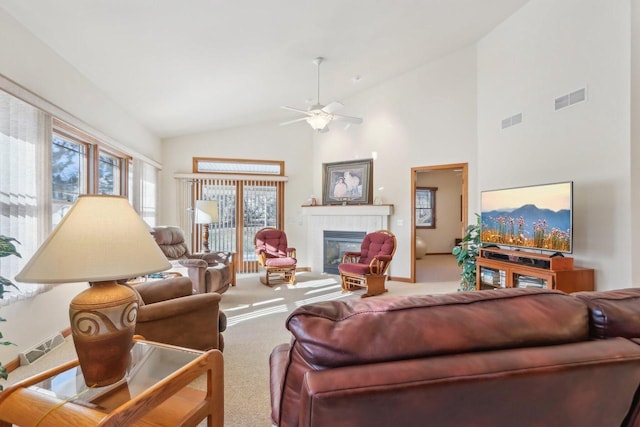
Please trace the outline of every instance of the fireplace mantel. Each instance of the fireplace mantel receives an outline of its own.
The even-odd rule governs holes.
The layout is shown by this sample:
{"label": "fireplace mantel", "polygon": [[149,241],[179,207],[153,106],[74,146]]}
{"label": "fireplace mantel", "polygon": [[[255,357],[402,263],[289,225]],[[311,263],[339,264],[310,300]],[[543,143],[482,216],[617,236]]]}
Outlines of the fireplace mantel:
{"label": "fireplace mantel", "polygon": [[314,206],[310,205],[302,206],[302,215],[317,216],[344,215],[370,215],[389,216],[393,214],[393,205],[318,205]]}
{"label": "fireplace mantel", "polygon": [[302,207],[302,213],[307,219],[307,251],[313,272],[323,272],[323,234],[324,230],[345,231],[363,231],[368,233],[383,229],[389,229],[390,217],[393,213],[393,205],[327,205],[313,206],[307,205]]}

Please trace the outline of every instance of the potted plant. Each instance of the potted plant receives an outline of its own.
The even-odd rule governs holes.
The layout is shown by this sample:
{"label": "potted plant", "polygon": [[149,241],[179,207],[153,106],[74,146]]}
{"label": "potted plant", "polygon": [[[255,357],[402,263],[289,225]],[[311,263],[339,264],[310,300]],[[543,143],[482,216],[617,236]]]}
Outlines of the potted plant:
{"label": "potted plant", "polygon": [[459,244],[454,247],[452,253],[456,258],[458,266],[462,267],[460,283],[458,291],[470,291],[476,289],[476,258],[479,254],[481,246],[481,222],[480,215],[476,214],[476,223],[467,226],[465,235]]}
{"label": "potted plant", "polygon": [[[14,255],[21,258],[21,256],[12,242],[20,243],[16,239],[0,235],[0,257],[6,257],[12,255]],[[19,288],[10,280],[0,275],[0,299],[4,298],[4,293],[8,292],[8,288],[12,287],[19,291]],[[0,378],[4,379],[8,379],[8,375],[5,365],[4,367],[0,361]],[[14,344],[3,339],[2,333],[0,333],[0,345],[12,345]],[[0,317],[0,323],[7,320],[1,317]],[[4,388],[0,385],[0,392]]]}

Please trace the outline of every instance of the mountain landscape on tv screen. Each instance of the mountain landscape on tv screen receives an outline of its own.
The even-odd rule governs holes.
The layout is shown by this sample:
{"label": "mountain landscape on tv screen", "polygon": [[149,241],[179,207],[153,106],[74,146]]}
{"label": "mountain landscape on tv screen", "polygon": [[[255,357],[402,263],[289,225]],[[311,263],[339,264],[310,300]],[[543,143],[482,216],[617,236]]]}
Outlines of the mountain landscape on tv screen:
{"label": "mountain landscape on tv screen", "polygon": [[510,210],[494,210],[481,213],[482,227],[482,242],[559,251],[571,251],[571,212],[568,208],[557,211],[542,209],[532,204],[526,204],[516,209]]}

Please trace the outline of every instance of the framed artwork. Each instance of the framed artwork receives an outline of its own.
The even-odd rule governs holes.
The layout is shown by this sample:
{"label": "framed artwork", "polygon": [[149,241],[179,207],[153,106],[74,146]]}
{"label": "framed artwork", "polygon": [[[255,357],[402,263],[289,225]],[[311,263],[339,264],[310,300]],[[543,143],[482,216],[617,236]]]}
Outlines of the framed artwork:
{"label": "framed artwork", "polygon": [[436,194],[437,188],[433,187],[417,187],[415,195],[416,219],[416,228],[436,228]]}
{"label": "framed artwork", "polygon": [[372,193],[373,159],[365,159],[363,160],[338,162],[332,163],[323,163],[323,204],[327,205],[348,204],[371,204],[372,198]]}

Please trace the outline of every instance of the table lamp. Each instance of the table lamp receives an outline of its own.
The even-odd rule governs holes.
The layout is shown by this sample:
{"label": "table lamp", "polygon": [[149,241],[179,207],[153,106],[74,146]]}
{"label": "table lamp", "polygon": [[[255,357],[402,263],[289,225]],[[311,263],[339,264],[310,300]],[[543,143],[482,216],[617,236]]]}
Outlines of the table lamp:
{"label": "table lamp", "polygon": [[203,224],[202,246],[205,253],[210,253],[209,244],[209,224],[218,222],[218,205],[217,201],[211,200],[197,200],[195,210],[195,224]]}
{"label": "table lamp", "polygon": [[90,287],[73,298],[69,308],[72,336],[85,381],[88,386],[104,386],[115,383],[125,375],[129,361],[138,308],[136,293],[129,287],[118,284],[116,280],[135,277],[169,269],[170,264],[151,235],[148,227],[131,206],[125,197],[105,195],[84,195],[79,198],[62,220],[16,277],[16,281],[34,283],[49,283],[90,282]]}

